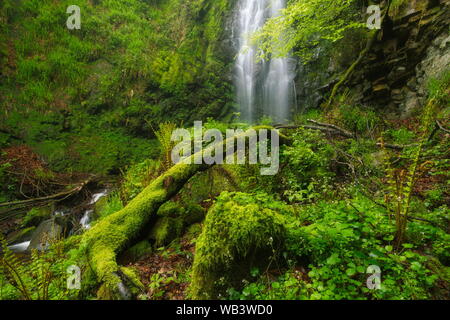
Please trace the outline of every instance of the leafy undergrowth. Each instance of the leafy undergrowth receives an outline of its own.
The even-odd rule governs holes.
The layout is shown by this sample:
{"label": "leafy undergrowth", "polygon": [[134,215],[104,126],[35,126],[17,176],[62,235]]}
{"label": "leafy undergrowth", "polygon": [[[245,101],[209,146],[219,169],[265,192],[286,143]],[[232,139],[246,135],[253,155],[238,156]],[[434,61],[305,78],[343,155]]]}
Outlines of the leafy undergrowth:
{"label": "leafy undergrowth", "polygon": [[145,288],[145,294],[140,296],[142,299],[161,300],[182,300],[186,299],[187,289],[190,282],[189,272],[192,265],[195,246],[195,244],[185,238],[178,242],[174,242],[167,248],[159,248],[153,253],[145,257],[134,263],[127,264],[127,267],[131,267],[138,272],[141,281]]}

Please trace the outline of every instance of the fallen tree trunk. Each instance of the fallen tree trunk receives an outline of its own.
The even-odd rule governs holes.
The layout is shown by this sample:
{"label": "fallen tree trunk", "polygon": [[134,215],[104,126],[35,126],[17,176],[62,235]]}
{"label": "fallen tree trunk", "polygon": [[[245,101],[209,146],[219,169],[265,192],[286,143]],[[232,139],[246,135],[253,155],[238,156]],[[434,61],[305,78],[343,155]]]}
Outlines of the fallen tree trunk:
{"label": "fallen tree trunk", "polygon": [[[214,144],[188,158],[189,162],[181,162],[175,165],[151,183],[123,209],[101,220],[83,235],[81,241],[81,248],[87,251],[90,263],[99,281],[103,284],[101,290],[106,290],[106,297],[125,298],[123,293],[124,287],[121,273],[115,257],[129,247],[157,212],[160,206],[176,195],[190,178],[196,174],[213,166],[205,164],[190,164],[197,163],[194,159],[202,158],[204,153],[217,146]],[[221,142],[226,153],[226,147],[232,146],[234,153],[237,139],[247,135],[248,131]],[[262,129],[274,129],[270,127],[256,127],[256,131]]]}

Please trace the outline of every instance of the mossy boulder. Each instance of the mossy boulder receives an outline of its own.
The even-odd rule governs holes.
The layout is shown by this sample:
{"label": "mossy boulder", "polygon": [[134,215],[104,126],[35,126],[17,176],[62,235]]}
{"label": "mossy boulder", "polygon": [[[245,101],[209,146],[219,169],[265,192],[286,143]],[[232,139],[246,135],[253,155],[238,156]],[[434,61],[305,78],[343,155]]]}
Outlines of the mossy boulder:
{"label": "mossy boulder", "polygon": [[206,211],[203,207],[198,204],[191,204],[186,207],[186,208],[184,216],[184,223],[188,226],[192,226],[190,225],[196,224],[204,220],[206,215]]}
{"label": "mossy boulder", "polygon": [[29,248],[30,249],[47,250],[51,243],[60,239],[62,235],[63,231],[63,227],[54,219],[50,219],[41,223],[36,229],[33,233],[30,243]]}
{"label": "mossy boulder", "polygon": [[105,210],[108,205],[108,197],[102,197],[95,203],[94,208],[94,212],[93,219],[97,219],[101,217],[102,212]]}
{"label": "mossy boulder", "polygon": [[[111,295],[117,297],[120,293],[123,281],[118,273],[120,269],[116,259],[118,255],[132,245],[138,235],[143,234],[147,226],[158,217],[157,212],[162,205],[174,197],[193,176],[206,170],[212,166],[201,162],[204,153],[213,151],[217,146],[213,145],[200,152],[194,154],[185,160],[175,165],[159,177],[155,179],[140,193],[122,209],[102,219],[83,234],[80,244],[80,249],[87,252],[91,266],[104,290],[110,291]],[[226,140],[221,144],[225,147],[240,138],[240,134]],[[241,136],[247,136],[249,132],[245,131]],[[261,128],[255,128],[256,132]],[[194,163],[203,163],[198,165]]]}
{"label": "mossy boulder", "polygon": [[158,216],[163,217],[180,217],[185,214],[185,209],[179,204],[177,202],[171,201],[167,201],[169,202],[164,203],[159,209],[157,213]]}
{"label": "mossy boulder", "polygon": [[27,228],[21,229],[8,234],[8,235],[6,239],[9,246],[10,245],[26,241],[27,240],[31,239],[33,233],[36,228],[37,227],[32,226]]}
{"label": "mossy boulder", "polygon": [[203,231],[196,243],[196,253],[193,268],[190,292],[194,299],[215,299],[228,284],[239,283],[253,267],[266,267],[270,261],[277,258],[277,252],[282,252],[286,233],[286,214],[292,211],[285,204],[272,200],[270,196],[264,194],[256,195],[241,193],[233,193],[223,192],[209,211],[205,220]]}
{"label": "mossy boulder", "polygon": [[202,224],[200,223],[195,223],[188,227],[183,237],[185,239],[191,243],[196,239],[199,237],[202,232]]}

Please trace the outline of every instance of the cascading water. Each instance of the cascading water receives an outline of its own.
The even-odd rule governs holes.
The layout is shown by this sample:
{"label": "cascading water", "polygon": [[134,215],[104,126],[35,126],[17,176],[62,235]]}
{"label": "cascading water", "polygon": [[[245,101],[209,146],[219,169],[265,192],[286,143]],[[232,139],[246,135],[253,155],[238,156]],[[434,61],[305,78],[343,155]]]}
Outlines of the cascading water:
{"label": "cascading water", "polygon": [[243,119],[252,122],[254,114],[256,90],[257,71],[256,54],[256,48],[251,45],[249,36],[263,26],[265,19],[265,5],[268,0],[241,0],[239,4],[239,13],[237,26],[239,38],[239,52],[236,63],[236,78],[238,102],[240,106]]}
{"label": "cascading water", "polygon": [[258,48],[251,44],[250,38],[253,33],[261,28],[269,18],[278,16],[286,4],[286,0],[240,0],[235,27],[237,32],[239,51],[235,68],[235,81],[237,89],[237,98],[243,120],[253,122],[263,115],[271,117],[276,122],[286,122],[290,117],[290,111],[295,102],[295,86],[294,82],[295,72],[295,62],[289,58],[275,58],[268,61],[258,61],[257,56]]}
{"label": "cascading water", "polygon": [[[31,240],[24,241],[20,243],[9,245],[9,249],[15,252],[24,252],[29,251],[30,245],[32,249],[44,250],[48,247],[48,243],[41,243],[42,237],[46,238],[50,235],[43,235],[47,232],[42,233],[39,231],[40,227],[38,227],[31,237]],[[91,225],[92,215],[94,211],[92,207],[94,205],[103,197],[108,196],[108,190],[103,190],[93,195],[88,204],[91,207],[85,211],[82,217],[79,222],[82,228],[86,230],[90,229]],[[71,214],[71,209],[67,210],[57,210],[52,213],[53,218],[58,217],[64,217]],[[46,224],[51,225],[53,229],[56,225],[52,221],[52,219],[43,222],[40,226]],[[70,232],[71,236],[76,229],[72,229]],[[54,233],[57,236],[59,236],[59,231]],[[44,229],[48,231],[52,229]]]}

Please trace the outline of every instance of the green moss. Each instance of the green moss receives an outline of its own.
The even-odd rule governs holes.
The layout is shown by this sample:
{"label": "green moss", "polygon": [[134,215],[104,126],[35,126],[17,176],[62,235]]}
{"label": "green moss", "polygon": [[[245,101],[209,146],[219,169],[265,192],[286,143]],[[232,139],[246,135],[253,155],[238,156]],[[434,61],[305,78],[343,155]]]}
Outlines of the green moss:
{"label": "green moss", "polygon": [[198,204],[188,204],[186,208],[185,214],[183,219],[185,224],[185,225],[189,226],[200,222],[205,218],[206,212],[204,208]]}
{"label": "green moss", "polygon": [[168,201],[161,206],[158,211],[158,216],[165,217],[179,217],[183,215],[185,211],[177,202],[172,201]]}
{"label": "green moss", "polygon": [[146,226],[162,204],[175,195],[188,179],[201,169],[207,166],[199,165],[189,165],[181,163],[173,167],[164,174],[155,180],[147,187],[123,209],[108,216],[101,220],[83,235],[81,246],[87,250],[90,256],[90,260],[99,282],[104,282],[110,291],[117,292],[121,280],[117,273],[119,269],[116,260],[116,255],[123,251],[141,232],[143,227]]}
{"label": "green moss", "polygon": [[129,287],[133,296],[138,296],[138,294],[144,291],[145,287],[140,280],[139,276],[136,270],[133,269],[128,267],[121,267],[120,269],[121,273],[125,276],[126,280],[124,281],[126,282],[128,289]]}
{"label": "green moss", "polygon": [[[175,196],[185,184],[190,179],[197,173],[205,170],[209,168],[207,164],[196,165],[187,163],[191,162],[195,163],[203,154],[201,151],[191,156],[190,161],[182,162],[174,166],[150,184],[121,210],[112,214],[101,220],[83,235],[81,243],[81,247],[89,253],[91,263],[92,267],[98,278],[99,282],[104,282],[109,289],[117,293],[121,280],[117,273],[119,268],[116,261],[116,256],[127,248],[136,238],[156,215],[160,207]],[[231,140],[237,139],[239,137],[234,137],[224,141],[224,146]],[[257,201],[262,201],[266,197],[263,197]],[[248,134],[245,131],[243,135]]]}
{"label": "green moss", "polygon": [[123,207],[122,200],[121,202],[120,195],[117,193],[113,193],[107,197],[103,197],[95,204],[94,213],[94,218],[95,220],[99,220],[108,216],[122,209]]}
{"label": "green moss", "polygon": [[[282,246],[285,236],[285,218],[282,213],[290,212],[290,208],[279,202],[272,200],[269,196],[262,194],[254,196],[249,194],[224,192],[207,214],[203,231],[197,241],[190,291],[194,299],[205,299],[216,298],[221,286],[220,282],[231,280],[238,270],[233,270],[233,266],[239,265],[245,259],[272,255]],[[249,261],[249,264],[244,264],[247,269],[256,261]],[[265,259],[255,259],[261,261]]]}
{"label": "green moss", "polygon": [[152,251],[152,247],[150,243],[148,241],[144,240],[139,242],[124,252],[123,256],[124,256],[127,261],[136,261],[143,257],[144,256],[151,253]]}
{"label": "green moss", "polygon": [[184,236],[185,239],[191,243],[193,243],[199,237],[202,232],[202,224],[200,223],[195,223],[188,227],[188,228]]}
{"label": "green moss", "polygon": [[181,218],[180,219],[184,226],[189,226],[195,223],[197,223],[203,220],[205,216],[205,209],[196,203],[181,203],[170,201],[162,205],[158,211],[158,216],[162,217]]}
{"label": "green moss", "polygon": [[45,220],[49,219],[53,211],[53,209],[52,205],[48,206],[39,208],[34,208],[29,211],[23,219],[22,222],[22,227],[26,227],[37,226],[42,222]]}
{"label": "green moss", "polygon": [[163,218],[158,219],[149,234],[149,238],[155,241],[155,246],[160,247],[169,244],[170,242],[179,237],[182,233],[184,224],[182,218],[161,217]]}
{"label": "green moss", "polygon": [[0,3],[0,67],[2,71],[0,113],[2,124],[14,134],[20,134],[26,144],[33,147],[55,171],[84,172],[103,174],[116,173],[125,166],[156,155],[158,147],[147,138],[151,131],[147,122],[158,123],[169,119],[183,123],[218,115],[233,101],[232,86],[227,78],[228,64],[232,62],[232,55],[224,54],[221,42],[224,32],[223,26],[234,1],[190,1],[178,0],[156,1],[96,1],[78,0],[74,3],[82,8],[82,29],[71,31],[64,27],[67,6],[74,4],[68,0],[55,1],[49,0],[22,2],[7,0]]}

